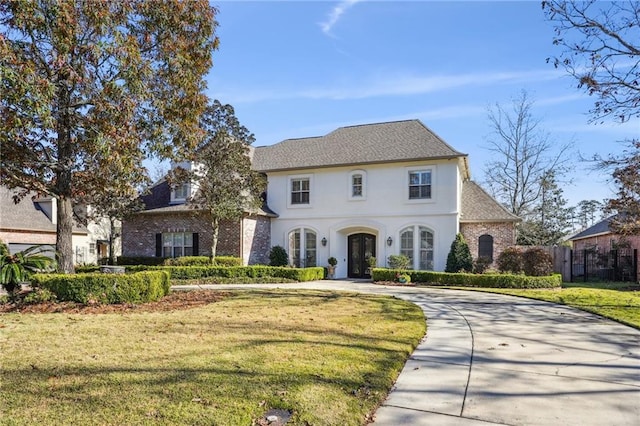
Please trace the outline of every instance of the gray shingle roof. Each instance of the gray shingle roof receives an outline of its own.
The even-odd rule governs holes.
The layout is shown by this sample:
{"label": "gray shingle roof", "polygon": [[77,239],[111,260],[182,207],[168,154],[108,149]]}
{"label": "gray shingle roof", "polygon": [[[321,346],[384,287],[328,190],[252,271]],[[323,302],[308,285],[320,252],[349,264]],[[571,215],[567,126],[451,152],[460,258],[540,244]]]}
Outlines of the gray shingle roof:
{"label": "gray shingle roof", "polygon": [[492,197],[482,188],[475,182],[468,180],[463,183],[462,194],[461,222],[499,222],[512,221],[510,222],[520,221],[520,218],[510,212]]}
{"label": "gray shingle roof", "polygon": [[597,235],[605,234],[610,233],[609,225],[612,220],[617,216],[613,215],[599,222],[584,230],[569,238],[570,241],[586,238]]}
{"label": "gray shingle roof", "polygon": [[56,232],[56,227],[47,216],[31,198],[36,194],[29,194],[16,205],[13,200],[14,191],[0,185],[0,228],[5,229],[18,230]]}
{"label": "gray shingle roof", "polygon": [[271,146],[259,147],[254,151],[253,166],[255,170],[263,172],[346,165],[409,161],[425,159],[455,158],[467,156],[452,148],[419,120],[407,120],[403,121],[358,125],[338,128],[325,136],[286,140]]}

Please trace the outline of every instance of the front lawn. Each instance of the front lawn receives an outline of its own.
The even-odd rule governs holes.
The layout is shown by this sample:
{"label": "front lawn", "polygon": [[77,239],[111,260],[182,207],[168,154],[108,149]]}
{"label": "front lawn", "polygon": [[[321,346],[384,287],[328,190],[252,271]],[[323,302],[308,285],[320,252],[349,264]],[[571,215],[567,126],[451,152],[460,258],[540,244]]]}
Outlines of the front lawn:
{"label": "front lawn", "polygon": [[[633,327],[640,329],[640,285],[631,283],[564,283],[562,289],[481,289],[481,291],[520,296],[530,298],[563,304],[600,315]],[[466,290],[470,288],[459,288]]]}
{"label": "front lawn", "polygon": [[43,424],[73,425],[80,424],[121,425],[125,424],[248,425],[258,421],[271,409],[284,409],[293,414],[287,425],[362,425],[385,397],[408,357],[425,333],[425,321],[421,309],[410,303],[388,297],[347,293],[292,290],[223,292],[220,301],[187,309],[164,311],[133,310],[116,313],[0,313],[0,423],[20,425]]}

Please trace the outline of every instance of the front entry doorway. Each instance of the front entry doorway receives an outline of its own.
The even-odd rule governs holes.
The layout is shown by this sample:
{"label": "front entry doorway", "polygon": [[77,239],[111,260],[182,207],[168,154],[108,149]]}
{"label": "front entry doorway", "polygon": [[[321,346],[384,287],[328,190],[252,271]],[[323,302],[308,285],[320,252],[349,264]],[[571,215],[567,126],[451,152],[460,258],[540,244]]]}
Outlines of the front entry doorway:
{"label": "front entry doorway", "polygon": [[368,262],[370,257],[376,257],[376,236],[371,234],[361,233],[348,236],[348,278],[371,278],[370,268]]}

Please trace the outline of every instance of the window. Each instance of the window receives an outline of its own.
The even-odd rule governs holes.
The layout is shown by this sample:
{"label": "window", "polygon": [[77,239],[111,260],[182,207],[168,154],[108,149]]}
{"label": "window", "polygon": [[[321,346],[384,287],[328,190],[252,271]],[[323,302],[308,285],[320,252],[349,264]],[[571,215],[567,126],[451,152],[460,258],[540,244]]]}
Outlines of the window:
{"label": "window", "polygon": [[[434,270],[434,236],[432,231],[425,227],[419,226],[411,226],[403,230],[400,235],[400,254],[406,256],[410,259],[410,268],[422,270]],[[413,237],[417,234],[419,237],[418,241]],[[416,260],[415,253],[418,253],[419,256]]]}
{"label": "window", "polygon": [[409,199],[431,199],[431,171],[427,170],[425,171],[409,171]]}
{"label": "window", "polygon": [[486,234],[479,236],[478,243],[478,258],[485,258],[492,262],[493,260],[493,236]]}
{"label": "window", "polygon": [[311,230],[302,228],[298,228],[289,233],[289,251],[291,264],[297,267],[313,267],[317,265],[317,237],[315,232]]}
{"label": "window", "polygon": [[89,253],[91,254],[95,254],[96,248],[96,243],[90,243],[89,246]]}
{"label": "window", "polygon": [[188,196],[188,185],[187,183],[183,183],[175,188],[174,191],[174,199],[186,199]]}
{"label": "window", "polygon": [[310,204],[310,182],[309,178],[296,178],[291,180],[291,205],[302,204]]}
{"label": "window", "polygon": [[193,233],[177,232],[172,233],[162,233],[162,239],[163,243],[162,250],[162,257],[172,257],[191,256],[194,254],[193,245]]}
{"label": "window", "polygon": [[354,174],[356,175],[352,175],[352,197],[362,197],[363,193],[363,179],[361,174]]}

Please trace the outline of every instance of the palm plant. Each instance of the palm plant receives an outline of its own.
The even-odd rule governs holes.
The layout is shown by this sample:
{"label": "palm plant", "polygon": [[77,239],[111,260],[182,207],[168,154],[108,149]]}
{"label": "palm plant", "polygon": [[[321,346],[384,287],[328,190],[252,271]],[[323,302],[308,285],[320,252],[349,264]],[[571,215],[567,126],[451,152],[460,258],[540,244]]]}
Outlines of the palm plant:
{"label": "palm plant", "polygon": [[27,249],[11,255],[6,244],[0,241],[0,284],[4,287],[7,292],[12,293],[20,288],[20,283],[28,280],[33,273],[49,271],[53,269],[56,263],[54,259],[44,254],[52,250],[42,249],[42,246],[34,246]]}

